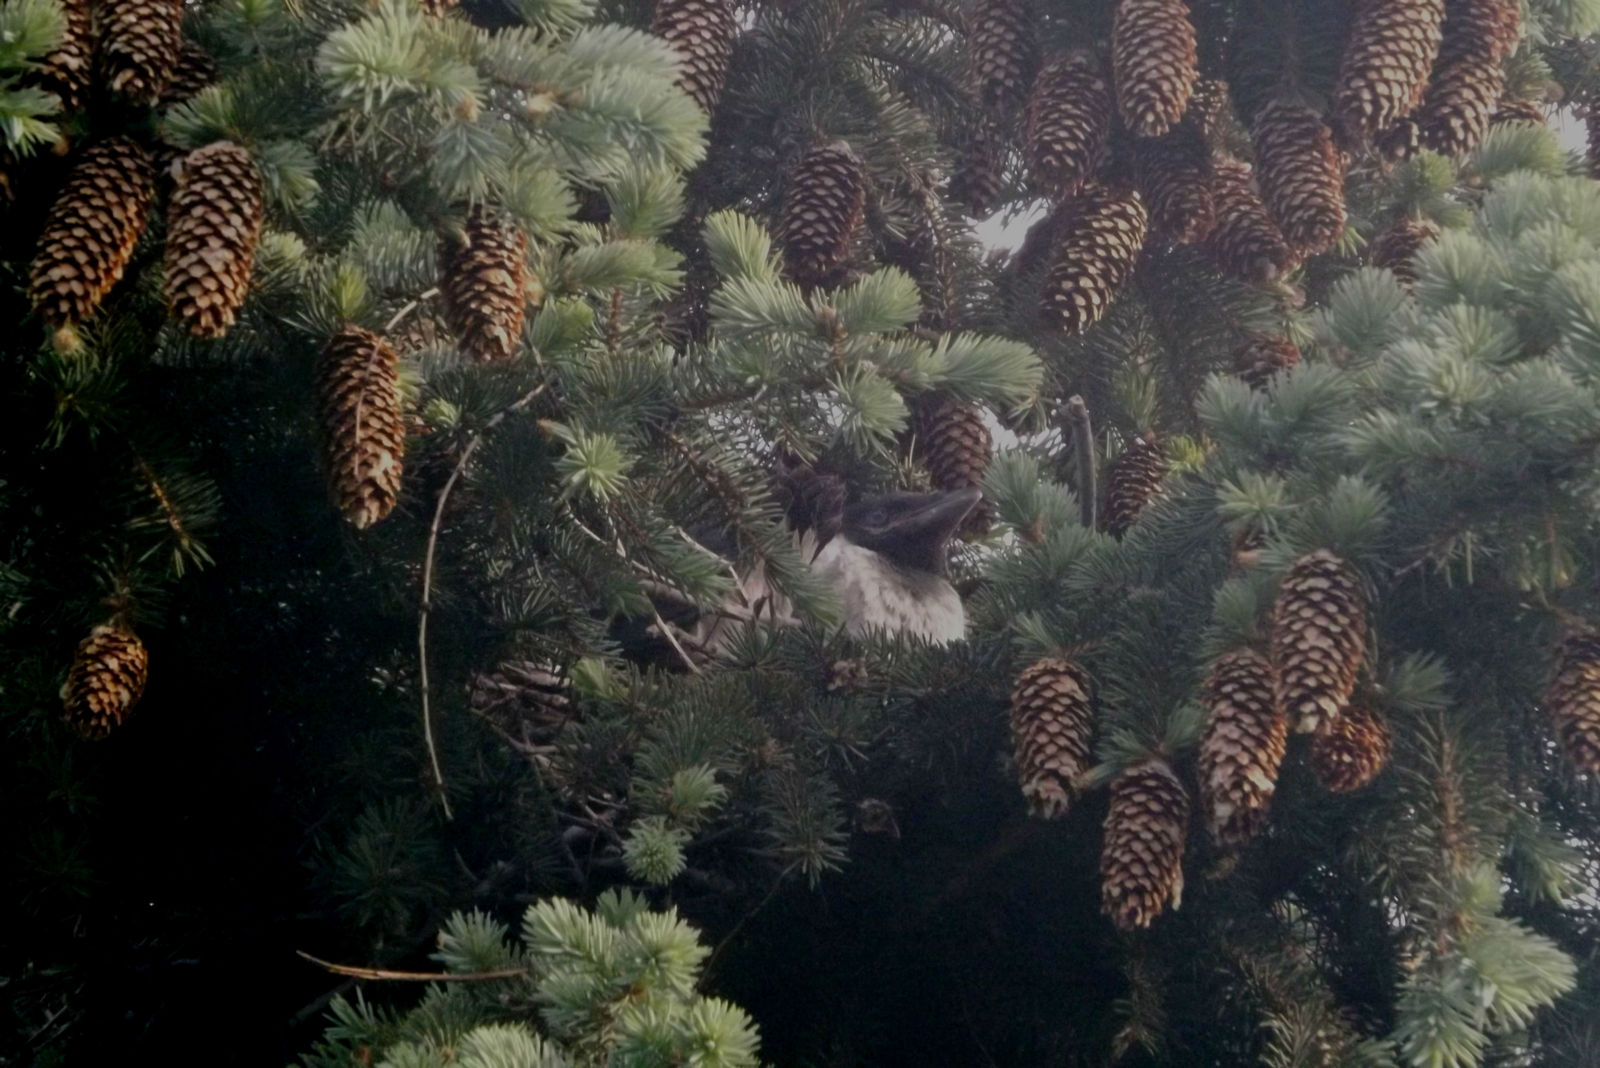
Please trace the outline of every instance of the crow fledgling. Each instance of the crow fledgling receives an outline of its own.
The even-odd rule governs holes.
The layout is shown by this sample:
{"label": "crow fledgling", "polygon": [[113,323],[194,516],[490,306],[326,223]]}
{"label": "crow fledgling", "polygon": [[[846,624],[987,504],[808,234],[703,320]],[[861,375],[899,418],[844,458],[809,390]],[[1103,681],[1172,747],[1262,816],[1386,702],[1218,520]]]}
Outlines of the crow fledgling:
{"label": "crow fledgling", "polygon": [[948,541],[982,496],[976,488],[949,492],[890,494],[866,498],[845,509],[841,529],[816,555],[812,568],[832,585],[839,597],[846,629],[854,635],[876,629],[915,635],[937,642],[959,641],[964,637],[965,615],[960,596],[944,576]]}

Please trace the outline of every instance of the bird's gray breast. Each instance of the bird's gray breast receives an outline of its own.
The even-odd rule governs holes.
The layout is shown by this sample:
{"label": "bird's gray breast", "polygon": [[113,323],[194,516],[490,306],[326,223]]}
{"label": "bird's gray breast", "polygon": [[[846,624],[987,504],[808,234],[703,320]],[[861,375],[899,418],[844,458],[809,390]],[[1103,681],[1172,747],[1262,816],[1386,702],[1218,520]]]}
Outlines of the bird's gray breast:
{"label": "bird's gray breast", "polygon": [[876,629],[913,634],[935,642],[954,642],[964,638],[965,622],[963,605],[955,588],[938,574],[901,569],[878,553],[853,544],[844,537],[834,537],[812,563],[814,570],[831,584],[837,593],[847,630],[854,635]]}

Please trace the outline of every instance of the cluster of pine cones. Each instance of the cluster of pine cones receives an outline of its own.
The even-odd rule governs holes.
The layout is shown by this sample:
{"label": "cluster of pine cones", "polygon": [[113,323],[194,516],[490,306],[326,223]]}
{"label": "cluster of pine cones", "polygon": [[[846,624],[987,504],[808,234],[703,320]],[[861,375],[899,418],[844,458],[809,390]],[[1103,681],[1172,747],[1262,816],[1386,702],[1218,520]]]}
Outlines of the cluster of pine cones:
{"label": "cluster of pine cones", "polygon": [[[1344,172],[1351,155],[1371,149],[1395,159],[1423,147],[1455,156],[1476,147],[1493,121],[1536,121],[1540,113],[1519,101],[1500,102],[1504,62],[1519,40],[1517,0],[1372,0],[1360,7],[1327,109],[1286,90],[1249,116],[1250,163],[1228,154],[1237,120],[1226,83],[1201,77],[1197,35],[1187,0],[1118,0],[1107,58],[1088,48],[1036,61],[1025,0],[980,0],[971,13],[968,35],[968,92],[982,115],[956,183],[977,215],[992,211],[1004,188],[1007,131],[1017,130],[1028,184],[1056,206],[1050,222],[1050,265],[1040,293],[1040,315],[1048,326],[1072,335],[1099,321],[1131,274],[1148,238],[1200,246],[1224,273],[1253,284],[1269,283],[1339,242],[1345,227]],[[1430,235],[1422,221],[1406,219],[1384,243],[1385,265],[1401,268]]]}
{"label": "cluster of pine cones", "polygon": [[[1390,736],[1384,719],[1367,703],[1353,701],[1367,642],[1366,601],[1359,578],[1348,563],[1328,550],[1317,550],[1298,559],[1283,577],[1273,614],[1271,648],[1266,653],[1245,647],[1224,654],[1211,665],[1201,689],[1207,715],[1198,755],[1199,786],[1207,825],[1218,846],[1231,852],[1244,846],[1263,829],[1292,726],[1311,735],[1309,762],[1318,779],[1331,791],[1346,792],[1368,785],[1387,764]],[[1183,858],[1190,813],[1190,796],[1163,753],[1145,753],[1112,779],[1101,861],[1103,909],[1120,929],[1147,927],[1165,908],[1179,905],[1183,882]],[[1048,657],[1024,669],[1012,694],[1010,715],[1017,775],[1032,813],[1048,818],[1065,813],[1090,767],[1093,724],[1091,680],[1082,666],[1066,658]]]}

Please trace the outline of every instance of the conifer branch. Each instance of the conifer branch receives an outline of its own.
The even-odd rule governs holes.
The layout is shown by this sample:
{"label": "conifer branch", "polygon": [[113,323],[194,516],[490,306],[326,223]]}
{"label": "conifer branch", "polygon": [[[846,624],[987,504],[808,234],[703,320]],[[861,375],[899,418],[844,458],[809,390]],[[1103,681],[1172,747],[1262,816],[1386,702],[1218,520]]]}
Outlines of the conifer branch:
{"label": "conifer branch", "polygon": [[1082,525],[1089,530],[1095,529],[1097,520],[1096,512],[1098,495],[1096,485],[1094,435],[1090,414],[1081,395],[1072,395],[1065,404],[1065,413],[1077,471],[1077,485]]}
{"label": "conifer branch", "polygon": [[453,820],[432,727],[427,631],[431,610],[431,595],[437,547],[444,513],[450,494],[485,436],[511,414],[524,408],[545,391],[548,386],[548,381],[535,387],[496,413],[473,435],[452,469],[438,496],[426,544],[418,625],[419,686],[424,734],[434,781],[446,820]]}

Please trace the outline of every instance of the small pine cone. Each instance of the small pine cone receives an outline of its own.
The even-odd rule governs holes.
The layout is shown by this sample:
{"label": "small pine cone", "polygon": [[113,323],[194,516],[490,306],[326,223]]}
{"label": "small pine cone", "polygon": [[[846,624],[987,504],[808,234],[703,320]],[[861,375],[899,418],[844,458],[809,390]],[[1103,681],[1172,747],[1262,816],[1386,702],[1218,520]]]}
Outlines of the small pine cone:
{"label": "small pine cone", "polygon": [[788,275],[795,281],[807,286],[823,284],[846,258],[865,216],[866,176],[862,162],[846,142],[838,141],[809,151],[790,173],[778,232]]}
{"label": "small pine cone", "polygon": [[328,341],[317,370],[317,403],[330,496],[343,515],[358,529],[366,529],[387,516],[396,504],[401,490],[406,428],[395,352],[383,338],[358,326],[346,325]]}
{"label": "small pine cone", "polygon": [[1154,438],[1134,437],[1111,463],[1106,478],[1104,525],[1107,532],[1119,537],[1131,527],[1159,490],[1168,468],[1168,463],[1164,451]]}
{"label": "small pine cone", "polygon": [[1212,665],[1204,686],[1207,716],[1198,752],[1200,786],[1210,834],[1219,847],[1233,850],[1252,841],[1264,826],[1286,748],[1288,724],[1275,702],[1271,669],[1266,659],[1248,648],[1224,654]]}
{"label": "small pine cone", "polygon": [[1371,266],[1390,269],[1406,286],[1414,285],[1416,280],[1414,257],[1421,248],[1439,236],[1440,228],[1430,220],[1411,216],[1400,218],[1377,233],[1368,246],[1367,259]]}
{"label": "small pine cone", "polygon": [[263,189],[261,174],[247,150],[230,142],[217,142],[186,155],[178,166],[177,184],[168,205],[168,228],[165,255],[165,295],[172,314],[197,338],[219,338],[229,329],[248,294],[255,251],[262,225]]}
{"label": "small pine cone", "polygon": [[1417,114],[1423,144],[1444,155],[1459,156],[1477,147],[1488,131],[1492,112],[1504,86],[1503,62],[1516,45],[1520,28],[1520,11],[1517,0],[1452,0],[1447,10],[1438,60]]}
{"label": "small pine cone", "polygon": [[1097,185],[1089,187],[1061,210],[1064,214],[1054,227],[1055,246],[1051,265],[1041,290],[1041,313],[1048,327],[1070,334],[1080,333],[1102,318],[1132,274],[1145,241],[1148,221],[1142,199],[1137,192],[1116,190]]}
{"label": "small pine cone", "polygon": [[218,81],[219,74],[216,62],[206,50],[186,37],[181,43],[177,60],[170,77],[159,97],[159,106],[168,107],[190,99]]}
{"label": "small pine cone", "polygon": [[951,195],[959,203],[965,206],[974,218],[988,217],[999,207],[1005,188],[1006,145],[999,132],[981,119],[974,129],[951,185]]}
{"label": "small pine cone", "polygon": [[1135,144],[1134,157],[1138,185],[1148,208],[1152,230],[1176,243],[1187,244],[1203,240],[1215,223],[1215,206],[1212,192],[1211,157],[1197,124],[1185,120],[1164,137],[1143,139]]}
{"label": "small pine cone", "polygon": [[477,362],[512,359],[520,343],[528,299],[527,286],[528,237],[520,228],[495,209],[480,205],[470,208],[460,235],[446,235],[439,244],[437,262],[446,319],[466,356]]}
{"label": "small pine cone", "polygon": [[1375,711],[1361,704],[1352,704],[1336,719],[1324,721],[1312,738],[1310,748],[1310,764],[1317,779],[1330,792],[1345,793],[1360,789],[1371,783],[1388,763],[1391,746],[1391,732],[1386,720]]}
{"label": "small pine cone", "polygon": [[100,32],[100,57],[105,83],[109,89],[135,104],[152,106],[157,103],[168,82],[177,63],[182,39],[181,26],[184,8],[182,0],[103,0],[97,12]]}
{"label": "small pine cone", "polygon": [[1522,99],[1502,99],[1498,101],[1496,109],[1490,118],[1490,127],[1518,123],[1527,123],[1542,126],[1547,125],[1548,120],[1543,106],[1538,100]]}
{"label": "small pine cone", "polygon": [[78,647],[66,680],[60,692],[67,724],[81,736],[90,740],[103,739],[124,722],[141,696],[147,680],[149,653],[127,624],[115,622],[95,626]]}
{"label": "small pine cone", "polygon": [[25,83],[57,96],[64,111],[71,112],[81,110],[86,102],[92,79],[94,45],[90,0],[57,0],[63,19],[63,34],[55,49],[43,57],[38,67],[29,73]]}
{"label": "small pine cone", "polygon": [[1578,632],[1565,638],[1558,649],[1554,672],[1546,692],[1544,702],[1567,760],[1579,773],[1600,774],[1600,636],[1587,632]]}
{"label": "small pine cone", "polygon": [[[921,407],[917,430],[922,460],[936,489],[950,491],[980,487],[992,461],[994,452],[992,436],[978,407],[936,397]],[[992,522],[992,508],[987,501],[980,501],[962,524],[962,533],[984,533]]]}
{"label": "small pine cone", "polygon": [[979,106],[995,116],[1010,115],[1028,93],[1030,73],[1034,63],[1033,42],[1021,0],[980,0],[968,15],[968,80]]}
{"label": "small pine cone", "polygon": [[1297,366],[1301,360],[1301,353],[1297,346],[1287,338],[1270,335],[1255,335],[1247,340],[1236,356],[1235,368],[1237,375],[1255,390],[1265,390],[1275,376],[1280,372]]}
{"label": "small pine cone", "polygon": [[1344,560],[1324,548],[1299,557],[1281,581],[1272,622],[1272,661],[1277,674],[1277,703],[1298,732],[1316,731],[1320,724],[1338,719],[1349,703],[1365,650],[1367,627],[1365,599],[1358,576]]}
{"label": "small pine cone", "polygon": [[69,175],[61,194],[50,210],[30,270],[29,296],[44,320],[55,328],[82,321],[93,312],[122,275],[144,228],[155,193],[155,176],[150,156],[137,142],[125,137],[113,137],[88,147]]}
{"label": "small pine cone", "polygon": [[1105,821],[1100,870],[1102,878],[1102,911],[1110,917],[1117,928],[1126,931],[1148,927],[1169,904],[1175,909],[1180,906],[1183,884],[1182,862],[1189,815],[1189,799],[1182,785],[1165,761],[1151,759],[1127,769],[1113,781],[1110,790],[1110,806]]}
{"label": "small pine cone", "polygon": [[1216,210],[1216,222],[1205,243],[1210,255],[1224,273],[1254,285],[1276,281],[1295,266],[1296,258],[1257,192],[1249,165],[1230,159],[1217,157],[1213,162],[1213,194]]}
{"label": "small pine cone", "polygon": [[1263,200],[1287,244],[1301,257],[1324,252],[1339,240],[1345,225],[1343,166],[1329,129],[1315,111],[1303,106],[1275,100],[1260,111],[1253,129],[1257,176]]}
{"label": "small pine cone", "polygon": [[1093,717],[1089,676],[1078,666],[1065,659],[1046,657],[1035,662],[1022,671],[1011,696],[1010,722],[1017,776],[1032,815],[1048,819],[1063,816],[1077,794],[1076,779],[1090,766]]}
{"label": "small pine cone", "polygon": [[1375,140],[1375,149],[1384,159],[1393,163],[1405,162],[1416,156],[1422,149],[1422,126],[1413,118],[1409,117],[1400,120],[1393,126],[1379,134]]}
{"label": "small pine cone", "polygon": [[1410,114],[1420,102],[1440,46],[1446,0],[1369,0],[1358,7],[1339,71],[1331,110],[1342,138],[1351,146],[1373,138]]}
{"label": "small pine cone", "polygon": [[1184,116],[1199,73],[1197,38],[1185,0],[1118,0],[1113,26],[1112,55],[1118,107],[1125,125],[1138,136],[1160,136],[1170,129]]}
{"label": "small pine cone", "polygon": [[723,88],[738,26],[731,0],[657,0],[651,32],[665,41],[682,57],[678,84],[708,115],[714,111]]}
{"label": "small pine cone", "polygon": [[1112,91],[1097,58],[1087,53],[1077,52],[1055,58],[1042,68],[1032,87],[1024,119],[1023,145],[1029,179],[1044,195],[1057,202],[1071,196],[1103,163],[1112,123]]}

